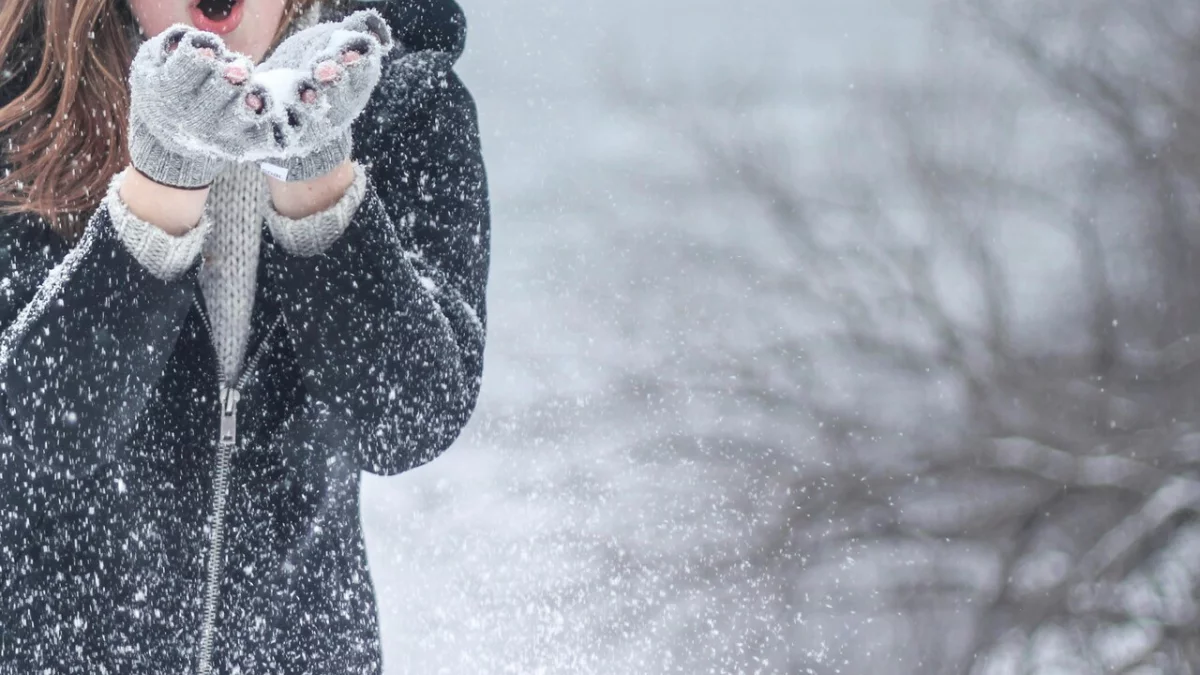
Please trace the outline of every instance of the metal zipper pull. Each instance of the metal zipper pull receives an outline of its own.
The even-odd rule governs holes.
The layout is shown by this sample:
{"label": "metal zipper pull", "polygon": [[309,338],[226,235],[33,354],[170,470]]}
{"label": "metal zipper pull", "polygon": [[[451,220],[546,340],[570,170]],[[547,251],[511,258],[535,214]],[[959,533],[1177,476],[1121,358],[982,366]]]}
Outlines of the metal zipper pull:
{"label": "metal zipper pull", "polygon": [[212,534],[207,563],[207,585],[205,598],[197,675],[210,675],[213,667],[212,660],[215,637],[215,623],[218,613],[224,533],[224,522],[227,505],[231,456],[237,443],[237,407],[240,400],[240,392],[238,388],[222,385],[220,400],[220,434],[216,464],[213,481],[212,510]]}
{"label": "metal zipper pull", "polygon": [[237,406],[240,399],[240,391],[232,387],[226,387],[222,389],[221,402],[220,444],[237,444]]}

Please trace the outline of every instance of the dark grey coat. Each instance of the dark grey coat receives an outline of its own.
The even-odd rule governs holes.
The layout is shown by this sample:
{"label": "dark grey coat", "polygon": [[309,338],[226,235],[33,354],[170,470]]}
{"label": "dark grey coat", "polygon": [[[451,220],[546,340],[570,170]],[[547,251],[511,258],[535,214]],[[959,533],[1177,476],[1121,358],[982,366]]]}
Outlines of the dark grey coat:
{"label": "dark grey coat", "polygon": [[[474,102],[449,66],[462,50],[466,25],[453,0],[352,1],[348,10],[371,5],[384,13],[404,50],[394,50],[370,106],[354,125],[356,159],[370,168],[367,195],[347,230],[323,256],[293,257],[274,244],[265,226],[249,351],[260,358],[241,386],[235,444],[219,445],[221,418],[216,356],[207,333],[196,265],[180,279],[168,283],[151,276],[123,247],[103,206],[73,249],[31,217],[0,217],[0,659],[0,674],[63,673],[163,675],[194,672],[200,650],[210,552],[216,530],[225,538],[211,636],[214,674],[376,674],[381,672],[376,606],[359,519],[359,471],[394,475],[429,461],[452,444],[474,409],[482,372],[490,233],[488,197]],[[216,523],[213,500],[221,447],[228,447],[228,498],[224,520]],[[406,51],[446,52],[417,68],[400,56]],[[0,90],[0,102],[9,100],[21,90],[19,78]]]}

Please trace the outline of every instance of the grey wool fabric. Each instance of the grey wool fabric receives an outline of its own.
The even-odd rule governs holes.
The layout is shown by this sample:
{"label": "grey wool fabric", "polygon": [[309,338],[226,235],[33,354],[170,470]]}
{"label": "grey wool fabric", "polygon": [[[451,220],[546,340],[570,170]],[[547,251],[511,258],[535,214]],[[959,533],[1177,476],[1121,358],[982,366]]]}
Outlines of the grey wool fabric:
{"label": "grey wool fabric", "polygon": [[213,331],[212,337],[222,371],[227,381],[233,381],[239,373],[250,329],[250,320],[256,288],[257,262],[259,258],[261,218],[268,201],[264,177],[254,165],[238,164],[219,176],[214,183],[206,208],[215,223],[221,223],[207,235],[204,250],[204,257],[198,280]]}
{"label": "grey wool fabric", "polygon": [[280,214],[270,207],[266,211],[266,220],[274,240],[290,254],[305,257],[309,257],[321,254],[331,246],[347,227],[354,212],[364,199],[366,191],[366,173],[359,165],[354,164],[355,178],[340,201],[331,208],[300,219],[291,219]]}
{"label": "grey wool fabric", "polygon": [[[268,162],[285,170],[286,180],[307,180],[326,173],[350,156],[352,145],[350,125],[366,106],[381,76],[383,58],[395,45],[390,29],[379,13],[373,10],[356,11],[341,21],[321,23],[296,32],[284,40],[267,59],[256,67],[246,86],[251,91],[265,92],[268,106],[263,114],[278,133],[273,145],[250,147],[244,156],[248,159]],[[357,52],[361,57],[351,65],[342,64],[341,57],[348,51]],[[326,67],[329,81],[317,76],[322,64]],[[311,95],[307,101],[301,94],[306,91]]]}
{"label": "grey wool fabric", "polygon": [[292,219],[277,213],[271,205],[265,177],[256,165],[248,163],[234,164],[216,178],[200,224],[186,234],[174,236],[132,214],[117,193],[125,172],[114,178],[104,201],[122,242],[140,264],[159,279],[171,280],[182,274],[203,254],[199,282],[212,325],[214,343],[222,369],[227,379],[236,378],[244,359],[256,289],[257,271],[263,224],[270,228],[274,240],[289,254],[306,257],[321,254],[342,234],[365,196],[366,172],[356,163],[354,181],[343,197],[329,209],[301,219]]}
{"label": "grey wool fabric", "polygon": [[172,235],[136,217],[119,197],[118,191],[126,173],[122,171],[110,183],[104,202],[107,206],[115,229],[134,257],[156,277],[166,280],[175,278],[193,264],[203,248],[206,234],[212,229],[212,222],[207,212],[203,214],[200,223],[187,233],[178,236]]}
{"label": "grey wool fabric", "polygon": [[[376,10],[360,10],[339,21],[313,25],[293,24],[289,36],[257,67],[245,56],[228,50],[219,36],[178,23],[140,45],[130,70],[131,101],[129,125],[129,147],[133,166],[153,180],[177,188],[207,187],[232,161],[268,162],[280,180],[307,180],[323,175],[351,155],[350,125],[366,106],[381,76],[383,56],[395,46],[389,26]],[[316,14],[310,11],[301,20],[310,24]],[[231,66],[241,71],[237,78],[229,74]]]}
{"label": "grey wool fabric", "polygon": [[[245,86],[231,83],[223,74],[228,65],[240,64],[248,74],[252,65],[247,57],[228,51],[217,36],[176,25],[148,41],[137,50],[130,72],[131,101],[129,127],[129,147],[132,163],[139,171],[157,182],[183,188],[201,187],[209,184],[227,165],[252,147],[265,145],[271,135],[268,122],[244,104]],[[211,50],[211,57],[200,50]]]}

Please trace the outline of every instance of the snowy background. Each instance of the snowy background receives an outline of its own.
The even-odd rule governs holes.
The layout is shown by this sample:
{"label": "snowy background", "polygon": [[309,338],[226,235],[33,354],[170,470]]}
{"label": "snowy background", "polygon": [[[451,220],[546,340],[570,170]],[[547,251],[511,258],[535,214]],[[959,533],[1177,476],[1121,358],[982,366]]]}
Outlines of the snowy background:
{"label": "snowy background", "polygon": [[466,435],[439,461],[401,477],[366,479],[363,514],[379,598],[387,673],[1187,673],[1200,663],[1195,581],[1200,575],[1199,483],[1190,478],[1198,458],[1196,352],[1200,202],[1200,14],[1186,2],[1167,0],[1131,9],[1116,1],[1016,0],[982,3],[921,0],[461,0],[470,22],[468,49],[459,69],[479,104],[494,207],[489,339],[482,401]]}

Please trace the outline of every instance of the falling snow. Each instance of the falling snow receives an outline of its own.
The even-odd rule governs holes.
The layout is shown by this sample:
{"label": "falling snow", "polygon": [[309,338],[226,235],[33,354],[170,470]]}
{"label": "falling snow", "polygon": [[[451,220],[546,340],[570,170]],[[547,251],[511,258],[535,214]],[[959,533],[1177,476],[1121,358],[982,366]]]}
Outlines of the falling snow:
{"label": "falling snow", "polygon": [[[225,68],[237,58],[208,37],[138,52],[130,143],[139,172],[179,188],[213,183],[200,223],[178,237],[134,214],[119,173],[70,244],[25,214],[0,218],[0,673],[714,674],[1181,674],[1200,670],[1199,380],[1195,382],[1200,204],[1199,12],[1191,3],[1046,0],[871,1],[458,0],[410,0],[355,1],[381,13],[332,28],[345,14],[302,15],[303,38],[230,79]],[[331,206],[290,218],[277,180],[326,175],[350,154],[357,161]],[[32,75],[27,44],[0,66],[0,106]]]}

